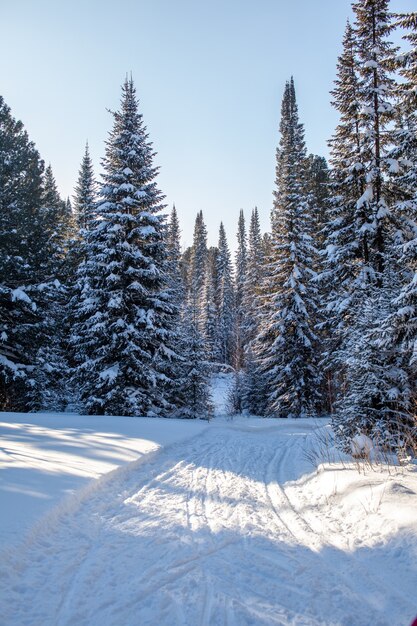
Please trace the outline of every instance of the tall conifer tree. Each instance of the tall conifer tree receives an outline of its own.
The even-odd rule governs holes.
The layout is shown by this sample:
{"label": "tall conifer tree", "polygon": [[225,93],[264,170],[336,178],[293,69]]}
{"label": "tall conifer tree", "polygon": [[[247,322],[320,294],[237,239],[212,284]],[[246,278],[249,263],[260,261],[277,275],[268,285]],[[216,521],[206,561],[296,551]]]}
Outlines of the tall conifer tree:
{"label": "tall conifer tree", "polygon": [[188,284],[189,286],[189,297],[193,303],[193,305],[196,309],[196,315],[198,328],[202,335],[204,332],[203,324],[204,296],[205,296],[204,289],[206,273],[208,252],[207,247],[207,230],[205,225],[202,211],[200,211],[196,218],[191,253]]}
{"label": "tall conifer tree", "polygon": [[215,295],[218,315],[217,333],[216,342],[216,357],[218,362],[222,364],[232,365],[234,360],[235,342],[234,324],[235,316],[235,307],[231,257],[223,224],[221,222],[219,230],[219,236],[217,260],[217,290]]}
{"label": "tall conifer tree", "polygon": [[315,415],[319,405],[320,378],[317,366],[316,338],[313,328],[315,309],[315,288],[312,279],[314,272],[312,268],[313,260],[311,209],[306,182],[306,153],[303,127],[299,122],[293,78],[286,85],[283,99],[280,128],[281,138],[277,152],[275,201],[271,216],[272,226],[271,251],[267,275],[268,291],[265,295],[264,309],[257,348],[257,362],[266,382],[267,394],[266,414],[280,417]]}
{"label": "tall conifer tree", "polygon": [[246,343],[246,339],[244,329],[244,324],[246,316],[245,305],[246,302],[245,293],[247,282],[247,239],[244,214],[242,209],[239,214],[237,238],[238,245],[235,257],[236,261],[235,265],[236,269],[235,276],[235,292],[236,290],[235,303],[236,312],[235,319],[235,351],[234,366],[238,371],[244,366],[244,348]]}
{"label": "tall conifer tree", "polygon": [[170,401],[173,382],[171,378],[172,361],[177,358],[174,350],[176,337],[173,328],[177,312],[169,299],[167,284],[167,268],[164,218],[161,214],[162,198],[155,181],[158,170],[152,165],[154,154],[140,114],[133,80],[126,80],[122,88],[121,109],[113,114],[114,125],[107,142],[105,157],[103,161],[104,175],[95,219],[86,233],[86,260],[80,272],[85,284],[77,309],[79,323],[75,325],[71,343],[75,346],[83,406],[89,413],[139,415],[169,414],[173,409]]}
{"label": "tall conifer tree", "polygon": [[88,143],[87,142],[81,164],[75,189],[74,200],[74,210],[77,222],[78,228],[86,231],[94,218],[97,192],[97,184],[95,178],[92,160],[90,155]]}
{"label": "tall conifer tree", "polygon": [[344,53],[339,61],[339,74],[334,93],[336,105],[341,114],[341,121],[332,144],[332,162],[340,192],[339,214],[334,213],[327,245],[330,282],[335,286],[328,305],[336,320],[333,326],[339,339],[335,353],[338,362],[347,364],[343,384],[344,393],[337,403],[334,425],[343,445],[349,446],[349,440],[359,431],[380,438],[389,431],[406,404],[404,377],[397,351],[384,347],[379,329],[390,312],[392,300],[403,279],[403,273],[398,261],[398,244],[404,237],[399,222],[392,177],[398,165],[391,156],[396,141],[392,123],[395,115],[396,84],[392,73],[395,63],[396,50],[389,41],[393,20],[388,9],[388,0],[359,0],[352,5],[355,15],[354,28],[348,27],[344,44]]}
{"label": "tall conifer tree", "polygon": [[44,249],[47,245],[49,235],[41,209],[42,201],[42,181],[44,165],[34,145],[29,139],[22,123],[14,119],[8,106],[0,95],[0,409],[5,410],[27,410],[31,408],[28,396],[31,386],[35,357],[40,341],[40,325],[42,318],[38,305],[40,293],[38,287],[47,277]]}

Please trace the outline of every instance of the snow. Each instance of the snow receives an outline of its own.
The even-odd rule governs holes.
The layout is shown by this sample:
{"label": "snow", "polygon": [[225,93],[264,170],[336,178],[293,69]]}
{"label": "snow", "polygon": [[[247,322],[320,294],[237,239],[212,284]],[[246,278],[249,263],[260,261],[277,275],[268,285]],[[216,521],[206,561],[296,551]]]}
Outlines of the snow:
{"label": "snow", "polygon": [[389,166],[389,172],[392,173],[399,173],[400,171],[400,165],[398,160],[397,159],[393,159],[387,158],[386,161]]}
{"label": "snow", "polygon": [[10,369],[15,375],[20,371],[26,367],[22,364],[17,364],[10,360],[5,356],[4,355],[0,355],[0,365],[4,366],[6,368]]}
{"label": "snow", "polygon": [[363,67],[368,68],[375,69],[379,67],[378,63],[376,61],[372,60],[367,60],[363,65]]}
{"label": "snow", "polygon": [[[335,455],[328,441],[327,421],[236,418],[232,421],[219,417],[207,425],[189,420],[180,421],[47,415],[4,416],[4,428],[17,460],[29,474],[49,462],[52,475],[67,471],[71,476],[82,478],[107,471],[100,463],[113,466],[136,456],[140,458],[86,485],[44,516],[22,543],[0,557],[0,613],[7,626],[39,625],[80,626],[188,625],[253,625],[356,626],[410,624],[417,611],[415,595],[417,576],[416,468],[373,466]],[[224,395],[216,385],[217,411],[223,411]],[[219,375],[224,392],[232,376]],[[156,436],[165,441],[166,447],[157,450]],[[41,480],[37,488],[48,491]]]}
{"label": "snow", "polygon": [[154,227],[150,225],[146,226],[144,226],[139,228],[139,230],[140,234],[144,237],[146,237],[150,235],[156,234],[156,231]]}
{"label": "snow", "polygon": [[16,543],[22,536],[40,517],[64,498],[100,476],[126,463],[131,462],[164,445],[201,431],[204,426],[201,422],[190,423],[182,420],[172,420],[99,416],[81,416],[74,414],[36,414],[0,413],[0,548]]}
{"label": "snow", "polygon": [[229,394],[231,391],[234,380],[232,373],[220,373],[213,377],[210,392],[215,416],[226,416],[230,414],[229,399]]}
{"label": "snow", "polygon": [[119,372],[119,364],[115,364],[111,366],[102,371],[99,376],[101,379],[106,380],[110,383],[114,381],[116,379]]}
{"label": "snow", "polygon": [[370,438],[363,434],[358,434],[353,437],[351,444],[351,452],[354,457],[362,457],[369,458],[373,450],[373,443]]}
{"label": "snow", "polygon": [[31,300],[24,290],[20,288],[17,288],[11,291],[12,302],[14,302],[18,300],[31,304],[32,302]]}
{"label": "snow", "polygon": [[357,202],[357,209],[361,209],[364,204],[373,200],[373,191],[372,186],[369,185],[365,190],[364,192]]}

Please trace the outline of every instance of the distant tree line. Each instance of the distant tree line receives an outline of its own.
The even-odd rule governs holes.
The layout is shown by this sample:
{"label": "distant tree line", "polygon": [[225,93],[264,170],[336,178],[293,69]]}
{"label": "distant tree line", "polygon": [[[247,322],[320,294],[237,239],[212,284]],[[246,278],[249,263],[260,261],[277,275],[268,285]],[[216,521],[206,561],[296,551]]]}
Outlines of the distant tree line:
{"label": "distant tree line", "polygon": [[[237,251],[233,260],[222,223],[219,229],[218,246],[208,247],[203,212],[197,213],[192,246],[182,251],[180,226],[175,205],[166,219],[162,195],[157,186],[153,151],[139,109],[133,81],[127,79],[106,145],[101,183],[97,183],[87,145],[72,202],[60,198],[50,165],[46,167],[21,124],[0,97],[0,409],[24,411],[77,409],[91,414],[152,415],[207,418],[211,412],[210,377],[214,371],[234,371],[235,383],[230,397],[233,411],[276,417],[316,416],[331,413],[339,445],[347,449],[353,436],[361,432],[394,449],[417,441],[417,14],[393,15],[386,0],[359,0],[353,3],[355,21],[347,24],[331,101],[340,119],[330,143],[330,163],[318,155],[308,155],[299,117],[293,78],[287,82],[283,96],[270,233],[261,234],[258,211],[254,208],[247,228],[242,210],[237,225]],[[389,42],[394,29],[402,30],[405,52]]]}

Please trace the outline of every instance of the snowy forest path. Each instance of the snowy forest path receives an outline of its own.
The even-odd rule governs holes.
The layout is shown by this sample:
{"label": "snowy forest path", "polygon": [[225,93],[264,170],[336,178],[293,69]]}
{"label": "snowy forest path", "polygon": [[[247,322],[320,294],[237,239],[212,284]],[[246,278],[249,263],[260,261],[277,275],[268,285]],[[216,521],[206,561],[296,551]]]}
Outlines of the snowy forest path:
{"label": "snowy forest path", "polygon": [[124,625],[231,626],[289,624],[305,625],[334,624],[362,626],[393,624],[383,606],[407,604],[406,599],[369,571],[364,560],[359,563],[352,552],[342,547],[343,541],[311,514],[306,502],[294,501],[287,486],[312,470],[306,457],[316,425],[313,421],[295,420],[264,427],[245,426],[244,421],[212,423],[197,437],[172,445],[149,457],[147,463],[134,463],[110,475],[50,517],[17,554],[12,554],[0,577],[0,597],[6,612],[5,626],[117,626]]}

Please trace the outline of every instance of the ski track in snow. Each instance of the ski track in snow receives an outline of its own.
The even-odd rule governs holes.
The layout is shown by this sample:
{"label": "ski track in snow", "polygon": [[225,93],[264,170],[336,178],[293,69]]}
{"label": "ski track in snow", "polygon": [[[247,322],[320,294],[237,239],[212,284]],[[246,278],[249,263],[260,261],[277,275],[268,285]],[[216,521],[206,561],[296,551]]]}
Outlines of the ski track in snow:
{"label": "ski track in snow", "polygon": [[290,485],[309,469],[305,456],[315,425],[302,420],[266,428],[246,428],[233,423],[213,424],[199,436],[168,447],[153,455],[147,463],[135,463],[112,473],[45,518],[26,543],[5,558],[0,570],[0,623],[5,626],[216,626],[276,625],[319,626],[395,626],[408,623],[416,608],[415,597],[407,591],[417,588],[416,570],[404,565],[408,578],[405,587],[398,581],[403,572],[385,572],[378,565],[378,549],[352,549],[350,532],[341,519],[321,515]]}

